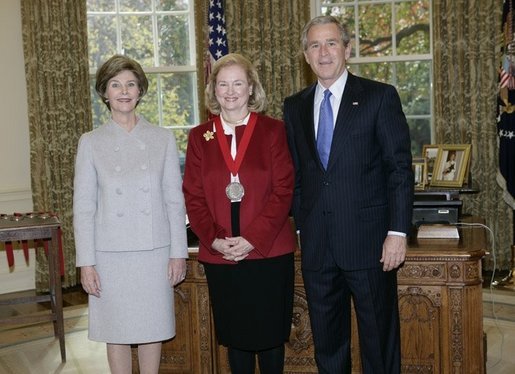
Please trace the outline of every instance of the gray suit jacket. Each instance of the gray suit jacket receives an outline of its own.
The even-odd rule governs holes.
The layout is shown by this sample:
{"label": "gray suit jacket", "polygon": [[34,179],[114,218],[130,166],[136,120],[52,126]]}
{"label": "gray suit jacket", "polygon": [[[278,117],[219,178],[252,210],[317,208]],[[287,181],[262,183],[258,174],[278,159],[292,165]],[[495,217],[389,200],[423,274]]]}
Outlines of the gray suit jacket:
{"label": "gray suit jacket", "polygon": [[88,133],[82,135],[79,142],[75,169],[73,214],[77,266],[95,265],[95,251],[122,251],[149,250],[170,245],[170,258],[188,258],[185,224],[185,210],[180,169],[175,139],[171,131],[149,124],[142,116],[136,126],[130,133],[112,121]]}

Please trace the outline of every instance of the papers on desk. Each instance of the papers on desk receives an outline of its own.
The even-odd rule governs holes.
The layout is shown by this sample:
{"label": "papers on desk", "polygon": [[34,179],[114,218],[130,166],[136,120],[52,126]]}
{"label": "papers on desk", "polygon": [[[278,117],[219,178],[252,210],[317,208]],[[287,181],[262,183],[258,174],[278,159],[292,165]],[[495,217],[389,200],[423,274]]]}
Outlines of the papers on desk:
{"label": "papers on desk", "polygon": [[417,239],[459,239],[459,234],[458,229],[455,225],[443,224],[423,224],[419,226],[417,234]]}

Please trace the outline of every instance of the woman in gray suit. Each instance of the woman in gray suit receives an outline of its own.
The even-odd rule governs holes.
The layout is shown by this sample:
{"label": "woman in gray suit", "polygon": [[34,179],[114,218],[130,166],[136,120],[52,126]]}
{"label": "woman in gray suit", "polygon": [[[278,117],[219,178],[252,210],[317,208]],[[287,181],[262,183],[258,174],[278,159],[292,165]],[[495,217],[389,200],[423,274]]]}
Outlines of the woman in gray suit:
{"label": "woman in gray suit", "polygon": [[74,229],[76,245],[76,265],[81,268],[81,284],[89,296],[89,340],[106,342],[109,365],[113,373],[131,373],[131,344],[138,344],[140,373],[157,373],[159,369],[161,342],[175,335],[173,287],[185,278],[187,251],[184,198],[181,189],[181,176],[175,138],[170,131],[150,124],[134,110],[147,91],[148,81],[141,67],[135,60],[116,54],[103,64],[96,74],[96,91],[111,112],[111,120],[93,131],[82,135],[77,152],[74,186]]}

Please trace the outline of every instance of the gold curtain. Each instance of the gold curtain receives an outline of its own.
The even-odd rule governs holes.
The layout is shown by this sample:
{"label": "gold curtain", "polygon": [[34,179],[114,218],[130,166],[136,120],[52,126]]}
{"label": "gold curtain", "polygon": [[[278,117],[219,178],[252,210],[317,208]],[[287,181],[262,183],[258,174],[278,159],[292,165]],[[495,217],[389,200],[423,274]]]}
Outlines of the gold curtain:
{"label": "gold curtain", "polygon": [[[455,144],[464,143],[472,145],[471,173],[473,186],[480,190],[478,194],[463,195],[463,212],[484,217],[487,225],[494,231],[497,267],[503,269],[510,269],[511,247],[513,235],[513,213],[510,207],[503,201],[501,188],[497,185],[498,155],[496,120],[498,85],[497,69],[500,58],[502,0],[433,0],[434,60],[434,110],[436,143]],[[493,257],[487,256],[484,267],[492,269]]]}
{"label": "gold curtain", "polygon": [[208,14],[209,0],[196,0],[194,9],[196,42],[196,54],[197,76],[197,84],[198,106],[200,117],[200,121],[203,122],[207,119],[207,111],[205,107],[204,90],[206,85],[205,66],[205,60],[207,56],[207,42],[208,28],[207,24],[208,18]]}
{"label": "gold curtain", "polygon": [[[309,68],[303,61],[300,39],[301,29],[310,18],[310,2],[306,0],[276,0],[262,1],[224,0],[224,6],[229,52],[241,53],[253,61],[257,69],[268,100],[267,114],[277,118],[282,118],[282,107],[284,98],[298,91],[314,80]],[[196,2],[196,23],[204,26],[197,28],[197,49],[199,58],[203,59],[205,55],[207,29],[206,31],[208,1]],[[204,83],[199,90],[199,97],[203,95]],[[203,64],[203,60],[198,59],[196,63]],[[203,77],[199,77],[199,82],[203,82]],[[204,106],[199,106],[201,114]]]}
{"label": "gold curtain", "polygon": [[[91,129],[92,125],[89,86],[86,1],[68,0],[47,0],[43,1],[21,0],[22,28],[29,114],[31,179],[34,207],[34,211],[49,211],[57,213],[62,223],[65,270],[63,287],[77,285],[77,273],[75,265],[75,252],[72,223],[72,206],[74,163],[78,140],[81,134]],[[48,288],[48,277],[47,262],[43,251],[37,251],[36,276],[36,289],[43,290]]]}
{"label": "gold curtain", "polygon": [[310,2],[306,0],[276,0],[262,1],[226,0],[225,14],[229,47],[229,51],[241,53],[253,61],[258,70],[268,101],[267,114],[277,118],[282,118],[282,108],[284,98],[300,90],[314,80],[308,65],[304,61],[301,48],[300,37],[303,26],[310,18]]}

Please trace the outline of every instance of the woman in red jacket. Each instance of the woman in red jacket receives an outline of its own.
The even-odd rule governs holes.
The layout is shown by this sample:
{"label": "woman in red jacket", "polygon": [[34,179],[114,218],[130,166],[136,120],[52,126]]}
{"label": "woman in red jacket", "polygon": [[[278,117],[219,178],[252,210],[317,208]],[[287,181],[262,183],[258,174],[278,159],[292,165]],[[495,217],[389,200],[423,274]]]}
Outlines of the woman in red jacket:
{"label": "woman in red jacket", "polygon": [[192,229],[199,239],[199,261],[204,265],[208,283],[218,343],[228,347],[229,361],[233,373],[254,373],[256,354],[261,373],[282,373],[284,364],[284,343],[290,335],[293,301],[295,239],[288,219],[294,184],[293,167],[287,144],[284,122],[260,114],[266,107],[266,98],[256,70],[248,59],[238,54],[228,54],[215,63],[206,88],[206,103],[214,118],[192,129],[189,136],[183,185],[189,221]]}

